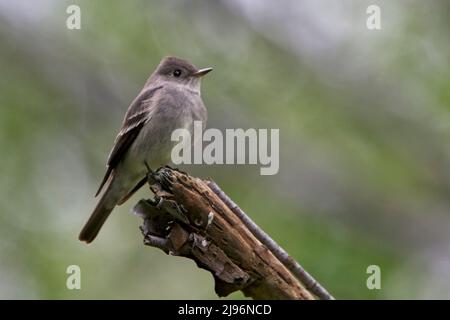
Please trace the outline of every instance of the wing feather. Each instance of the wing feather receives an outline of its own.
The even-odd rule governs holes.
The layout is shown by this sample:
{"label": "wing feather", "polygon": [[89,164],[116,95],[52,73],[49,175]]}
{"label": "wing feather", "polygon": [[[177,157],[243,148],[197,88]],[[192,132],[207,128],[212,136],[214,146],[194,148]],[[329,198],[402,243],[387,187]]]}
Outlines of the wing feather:
{"label": "wing feather", "polygon": [[157,92],[164,86],[153,87],[146,90],[139,94],[131,104],[124,118],[122,126],[115,140],[114,145],[109,155],[107,163],[107,170],[95,196],[97,196],[101,191],[106,182],[107,182],[120,161],[122,160],[124,155],[136,138],[144,124],[151,118],[151,114],[155,107],[155,103]]}

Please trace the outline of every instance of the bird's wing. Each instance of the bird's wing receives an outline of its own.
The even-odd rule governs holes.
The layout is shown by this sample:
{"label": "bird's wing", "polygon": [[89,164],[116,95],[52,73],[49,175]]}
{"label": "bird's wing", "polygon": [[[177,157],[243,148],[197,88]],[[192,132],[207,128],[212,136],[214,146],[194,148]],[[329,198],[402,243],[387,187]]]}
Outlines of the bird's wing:
{"label": "bird's wing", "polygon": [[164,86],[152,87],[144,91],[136,97],[129,107],[124,118],[122,126],[115,140],[114,145],[109,155],[107,163],[107,170],[96,194],[96,196],[100,193],[103,187],[109,178],[114,169],[122,159],[124,155],[139,133],[144,124],[151,118],[151,114],[154,109],[157,92]]}

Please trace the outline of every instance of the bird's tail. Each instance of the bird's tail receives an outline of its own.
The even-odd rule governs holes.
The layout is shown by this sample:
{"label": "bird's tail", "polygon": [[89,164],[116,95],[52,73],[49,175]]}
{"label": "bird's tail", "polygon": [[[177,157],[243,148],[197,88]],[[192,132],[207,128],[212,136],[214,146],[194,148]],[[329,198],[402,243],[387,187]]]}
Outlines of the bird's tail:
{"label": "bird's tail", "polygon": [[92,242],[95,238],[106,220],[116,205],[117,201],[115,201],[113,186],[114,179],[111,180],[107,188],[98,202],[93,212],[81,231],[79,235],[79,240],[88,243]]}

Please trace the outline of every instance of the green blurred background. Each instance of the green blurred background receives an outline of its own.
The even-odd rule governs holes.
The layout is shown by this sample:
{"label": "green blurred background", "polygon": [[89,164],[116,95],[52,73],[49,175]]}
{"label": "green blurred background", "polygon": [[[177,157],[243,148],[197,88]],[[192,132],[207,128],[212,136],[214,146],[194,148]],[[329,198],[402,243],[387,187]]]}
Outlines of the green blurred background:
{"label": "green blurred background", "polygon": [[[338,299],[450,298],[450,85],[450,1],[293,1],[224,0],[220,1],[12,1],[0,1],[0,298],[94,299],[194,299],[215,298],[211,274],[197,268],[189,259],[168,256],[157,250],[143,246],[138,226],[141,220],[129,213],[133,204],[150,194],[146,188],[113,213],[95,242],[88,247],[77,240],[77,234],[96,203],[93,196],[104,173],[106,159],[126,109],[160,59],[169,54],[187,58],[199,67],[214,66],[214,71],[203,80],[203,97],[209,111],[208,128],[280,128],[280,172],[274,176],[259,176],[259,166],[193,166],[184,168],[194,175],[212,179]],[[366,6],[375,3],[380,6],[382,30],[372,32],[366,28]],[[82,290],[66,289],[66,268],[73,263],[82,267]],[[366,267],[375,264],[381,267],[381,290],[366,289]],[[66,29],[67,5],[76,3],[81,9],[81,30]],[[230,297],[244,298],[240,292]]]}

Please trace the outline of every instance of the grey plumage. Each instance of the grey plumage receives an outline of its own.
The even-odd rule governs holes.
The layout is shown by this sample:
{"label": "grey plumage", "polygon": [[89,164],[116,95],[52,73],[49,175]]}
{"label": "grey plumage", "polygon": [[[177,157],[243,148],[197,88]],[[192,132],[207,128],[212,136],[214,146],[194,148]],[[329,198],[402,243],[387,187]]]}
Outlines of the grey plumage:
{"label": "grey plumage", "polygon": [[143,89],[130,105],[124,118],[123,123],[107,161],[107,171],[96,194],[96,197],[106,185],[105,190],[92,214],[79,235],[79,239],[88,243],[93,241],[105,221],[116,205],[123,203],[141,186],[147,170],[145,165],[146,161],[153,169],[170,163],[170,154],[174,144],[171,140],[171,135],[174,129],[183,128],[193,131],[193,121],[200,120],[205,125],[207,118],[207,113],[200,94],[200,77],[213,69],[209,68],[199,70],[187,61],[173,57],[167,57],[162,60],[155,71],[147,81]]}

